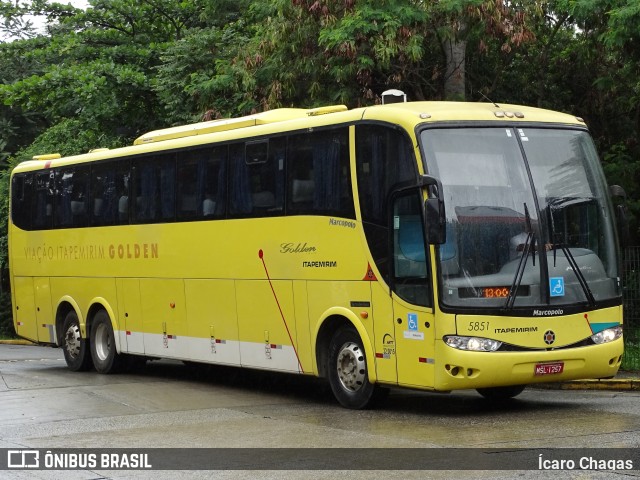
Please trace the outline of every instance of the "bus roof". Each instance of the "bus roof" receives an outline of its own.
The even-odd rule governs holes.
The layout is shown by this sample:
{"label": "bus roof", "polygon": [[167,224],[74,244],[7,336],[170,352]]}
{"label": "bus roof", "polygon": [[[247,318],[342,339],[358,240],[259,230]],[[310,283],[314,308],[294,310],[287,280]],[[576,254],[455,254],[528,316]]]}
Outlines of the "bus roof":
{"label": "bus roof", "polygon": [[252,126],[283,122],[288,120],[301,119],[326,114],[347,111],[347,107],[343,105],[337,105],[310,109],[282,108],[255,114],[243,117],[217,120],[170,128],[149,132],[141,136],[134,141],[134,145],[139,145],[149,143],[205,134],[244,128]]}
{"label": "bus roof", "polygon": [[[420,123],[480,121],[504,121],[565,124],[585,126],[584,121],[576,116],[559,112],[532,107],[518,105],[462,102],[426,101],[424,102],[415,102],[397,103],[372,107],[367,107],[362,119],[377,118],[383,116],[390,121],[405,124],[412,121],[416,125]],[[410,119],[407,118],[407,112],[415,113],[414,117]],[[403,116],[403,120],[393,119],[395,115]]]}
{"label": "bus roof", "polygon": [[557,124],[585,126],[583,119],[567,114],[538,108],[515,105],[483,103],[425,101],[371,106],[349,110],[343,105],[326,106],[312,109],[286,108],[277,109],[242,117],[210,121],[152,131],[137,138],[132,146],[113,149],[96,149],[84,154],[60,158],[57,154],[35,156],[33,161],[22,162],[16,169],[23,171],[81,162],[107,159],[221,141],[229,141],[243,138],[343,123],[351,123],[361,120],[370,120],[394,123],[402,126],[411,132],[420,124],[447,122],[517,122]]}

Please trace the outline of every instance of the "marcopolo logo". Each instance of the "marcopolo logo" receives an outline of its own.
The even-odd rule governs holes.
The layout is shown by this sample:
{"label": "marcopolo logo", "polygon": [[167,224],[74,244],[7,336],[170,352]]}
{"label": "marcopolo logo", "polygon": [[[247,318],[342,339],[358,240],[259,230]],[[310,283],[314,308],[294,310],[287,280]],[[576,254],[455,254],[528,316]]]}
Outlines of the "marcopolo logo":
{"label": "marcopolo logo", "polygon": [[550,316],[563,315],[564,313],[563,309],[552,309],[546,310],[534,309],[532,313],[533,313],[533,316]]}

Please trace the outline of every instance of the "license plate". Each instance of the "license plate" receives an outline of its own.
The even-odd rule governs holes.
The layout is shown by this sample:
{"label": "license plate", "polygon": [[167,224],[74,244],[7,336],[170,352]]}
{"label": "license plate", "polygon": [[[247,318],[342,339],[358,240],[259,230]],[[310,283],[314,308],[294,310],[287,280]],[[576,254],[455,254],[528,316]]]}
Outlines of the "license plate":
{"label": "license plate", "polygon": [[538,376],[558,374],[562,373],[564,368],[564,362],[556,362],[554,363],[543,363],[535,365],[535,375]]}

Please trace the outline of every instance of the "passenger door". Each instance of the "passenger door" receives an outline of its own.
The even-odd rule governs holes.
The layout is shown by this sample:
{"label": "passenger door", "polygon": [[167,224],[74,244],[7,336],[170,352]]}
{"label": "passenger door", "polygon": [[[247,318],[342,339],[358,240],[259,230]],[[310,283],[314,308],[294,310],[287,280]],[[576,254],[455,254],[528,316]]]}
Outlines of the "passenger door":
{"label": "passenger door", "polygon": [[422,195],[418,189],[413,189],[393,197],[392,203],[391,268],[391,299],[393,314],[398,381],[400,385],[420,387],[432,387],[434,382],[435,356],[434,358],[435,330],[430,263],[428,259],[428,247],[425,242],[422,200]]}

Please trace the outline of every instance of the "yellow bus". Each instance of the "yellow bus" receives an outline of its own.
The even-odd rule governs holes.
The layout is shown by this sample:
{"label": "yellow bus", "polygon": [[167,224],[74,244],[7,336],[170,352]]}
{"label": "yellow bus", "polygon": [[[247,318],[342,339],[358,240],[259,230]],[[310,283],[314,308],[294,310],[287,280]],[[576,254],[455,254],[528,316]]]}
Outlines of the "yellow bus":
{"label": "yellow bus", "polygon": [[132,146],[67,157],[45,155],[17,165],[11,177],[10,264],[14,322],[17,335],[35,342],[61,347],[70,370],[96,369],[99,373],[113,373],[135,358],[168,358],[326,377],[340,405],[363,409],[390,386],[436,391],[475,389],[488,398],[510,398],[532,383],[615,376],[623,354],[621,289],[614,212],[599,161],[585,123],[576,116],[521,106],[476,103],[404,102],[353,109],[338,105],[311,109],[277,109],[240,118],[226,119],[150,132],[137,139]]}

